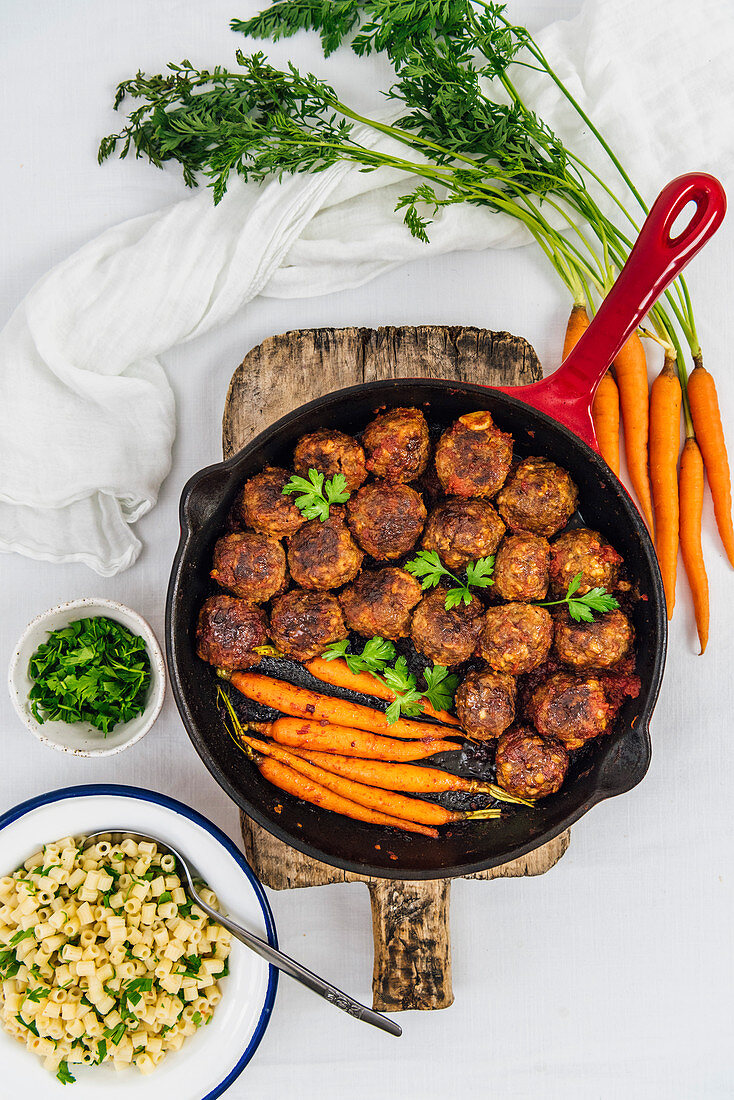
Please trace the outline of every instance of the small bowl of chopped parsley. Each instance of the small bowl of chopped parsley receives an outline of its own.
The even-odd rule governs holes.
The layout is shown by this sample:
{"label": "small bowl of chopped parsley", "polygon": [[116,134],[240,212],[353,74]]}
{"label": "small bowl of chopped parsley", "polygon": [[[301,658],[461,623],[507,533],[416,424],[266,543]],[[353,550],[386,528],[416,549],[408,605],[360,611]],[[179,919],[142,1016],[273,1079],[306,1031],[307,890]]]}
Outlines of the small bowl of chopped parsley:
{"label": "small bowl of chopped parsley", "polygon": [[32,621],[21,636],[10,663],[9,685],[12,701],[23,723],[40,741],[56,749],[81,756],[110,756],[134,744],[149,731],[161,710],[165,689],[165,668],[162,653],[151,628],[140,615],[121,604],[99,598],[82,598],[50,609]]}

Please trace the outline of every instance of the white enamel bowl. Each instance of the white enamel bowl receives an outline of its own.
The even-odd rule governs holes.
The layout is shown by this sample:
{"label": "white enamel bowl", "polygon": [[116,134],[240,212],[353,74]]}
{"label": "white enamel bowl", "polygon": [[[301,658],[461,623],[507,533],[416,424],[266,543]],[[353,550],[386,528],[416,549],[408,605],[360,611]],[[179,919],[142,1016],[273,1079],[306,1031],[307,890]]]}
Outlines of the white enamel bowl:
{"label": "white enamel bowl", "polygon": [[[134,1067],[120,1073],[110,1066],[73,1068],[76,1081],[71,1090],[42,1067],[41,1060],[0,1027],[1,1096],[28,1096],[36,1100],[56,1100],[73,1092],[73,1100],[160,1100],[161,1096],[184,1100],[216,1100],[250,1062],[270,1019],[277,983],[277,972],[242,944],[233,939],[229,975],[221,980],[222,998],[210,1022],[185,1041],[180,1050],[169,1054],[150,1076],[143,1076]],[[21,804],[0,817],[0,877],[12,872],[44,845],[68,835],[79,836],[107,828],[143,832],[175,845],[206,877],[207,883],[217,894],[221,907],[257,934],[277,945],[272,913],[261,886],[240,852],[216,826],[183,804],[162,795],[139,788],[114,785],[85,785],[54,791]]]}
{"label": "white enamel bowl", "polygon": [[[117,602],[100,598],[81,598],[52,608],[38,616],[26,627],[14,650],[9,669],[9,691],[14,708],[27,729],[42,743],[69,754],[87,757],[111,756],[133,745],[148,732],[159,715],[164,699],[166,678],[164,661],[160,647],[150,626],[137,612]],[[144,639],[151,669],[151,681],[145,708],[137,717],[112,729],[106,736],[88,723],[68,723],[57,721],[38,722],[31,712],[28,698],[32,685],[28,672],[28,662],[38,646],[47,640],[49,632],[63,628],[78,618],[106,617],[116,621]]]}

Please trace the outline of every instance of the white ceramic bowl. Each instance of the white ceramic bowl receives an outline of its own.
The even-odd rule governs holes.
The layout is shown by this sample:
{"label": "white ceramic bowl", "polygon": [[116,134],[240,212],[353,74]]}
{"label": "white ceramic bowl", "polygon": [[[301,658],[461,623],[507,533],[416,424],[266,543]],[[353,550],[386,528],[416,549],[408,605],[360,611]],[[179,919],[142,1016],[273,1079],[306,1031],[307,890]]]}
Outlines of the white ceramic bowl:
{"label": "white ceramic bowl", "polygon": [[[161,710],[165,692],[165,665],[160,647],[150,626],[138,613],[117,602],[100,598],[81,598],[51,608],[30,622],[16,645],[9,667],[9,690],[15,710],[29,731],[43,743],[61,751],[84,757],[114,755],[140,740],[152,726]],[[28,698],[32,683],[28,673],[29,660],[39,645],[47,640],[49,632],[62,628],[76,619],[102,616],[113,619],[144,638],[151,668],[151,681],[145,710],[135,718],[117,726],[106,735],[86,722],[70,723],[55,721],[38,722],[31,712]]]}
{"label": "white ceramic bowl", "polygon": [[[222,998],[209,1024],[187,1039],[179,1051],[170,1053],[149,1077],[132,1068],[120,1073],[112,1067],[72,1067],[76,1082],[71,1091],[41,1066],[41,1061],[0,1027],[1,1096],[27,1096],[37,1100],[56,1100],[73,1092],[73,1100],[159,1100],[164,1096],[180,1100],[214,1100],[226,1090],[252,1058],[270,1018],[277,985],[277,972],[242,944],[233,939],[229,975],[221,980]],[[139,831],[175,845],[205,874],[223,909],[277,947],[272,914],[262,888],[245,859],[228,838],[208,820],[176,800],[139,788],[114,785],[87,785],[54,791],[23,803],[0,817],[0,876],[11,873],[43,845],[67,835],[78,836],[105,829]]]}

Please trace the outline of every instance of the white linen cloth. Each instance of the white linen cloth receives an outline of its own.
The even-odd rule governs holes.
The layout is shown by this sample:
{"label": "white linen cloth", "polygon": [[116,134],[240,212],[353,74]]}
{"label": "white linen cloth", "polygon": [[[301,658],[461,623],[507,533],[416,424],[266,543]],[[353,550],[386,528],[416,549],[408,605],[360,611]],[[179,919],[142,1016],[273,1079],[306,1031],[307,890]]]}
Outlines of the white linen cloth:
{"label": "white linen cloth", "polygon": [[[175,425],[174,401],[158,356],[226,320],[258,294],[284,298],[321,294],[358,285],[413,258],[452,251],[515,246],[528,240],[518,223],[477,208],[456,205],[438,213],[427,245],[413,239],[393,210],[397,196],[409,188],[409,181],[387,170],[361,174],[356,167],[337,165],[316,176],[298,176],[256,187],[232,180],[227,197],[215,208],[207,188],[163,211],[117,225],[81,249],[36,284],[0,334],[0,549],[52,561],[82,561],[102,575],[112,575],[134,563],[141,545],[129,526],[152,507],[169,468]],[[734,134],[730,122],[731,57],[734,53],[734,17],[721,0],[704,0],[693,7],[684,0],[589,0],[576,20],[551,25],[535,37],[552,65],[619,154],[645,196],[651,200],[668,179],[687,169],[711,170],[727,184],[734,176]],[[571,147],[607,179],[616,180],[612,166],[548,77],[519,69],[515,77],[525,99]]]}

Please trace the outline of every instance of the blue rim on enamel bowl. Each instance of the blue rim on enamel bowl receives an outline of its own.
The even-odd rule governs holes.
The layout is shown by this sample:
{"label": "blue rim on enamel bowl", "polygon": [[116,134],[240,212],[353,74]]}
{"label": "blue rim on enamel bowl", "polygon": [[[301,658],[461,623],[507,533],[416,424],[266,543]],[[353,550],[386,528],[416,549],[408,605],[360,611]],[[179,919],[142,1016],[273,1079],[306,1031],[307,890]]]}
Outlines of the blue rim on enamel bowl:
{"label": "blue rim on enamel bowl", "polygon": [[[69,799],[99,796],[119,796],[159,805],[185,817],[213,836],[234,859],[249,881],[262,910],[268,942],[277,948],[277,937],[272,912],[262,886],[242,854],[223,831],[201,814],[176,799],[144,788],[115,784],[86,784],[62,788],[36,796],[19,804],[0,816],[0,834],[12,823],[42,806]],[[241,1057],[223,1080],[203,1096],[200,1100],[215,1100],[223,1094],[242,1072],[254,1055],[270,1020],[278,982],[278,971],[269,965],[268,983],[262,1011],[246,1049]]]}

